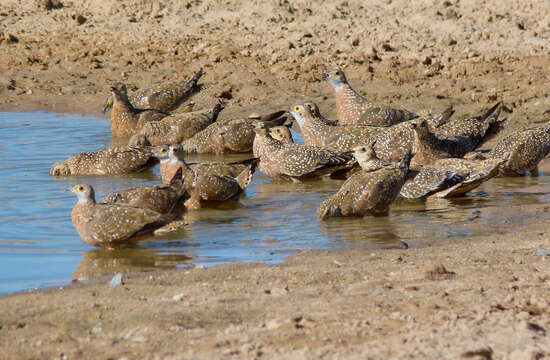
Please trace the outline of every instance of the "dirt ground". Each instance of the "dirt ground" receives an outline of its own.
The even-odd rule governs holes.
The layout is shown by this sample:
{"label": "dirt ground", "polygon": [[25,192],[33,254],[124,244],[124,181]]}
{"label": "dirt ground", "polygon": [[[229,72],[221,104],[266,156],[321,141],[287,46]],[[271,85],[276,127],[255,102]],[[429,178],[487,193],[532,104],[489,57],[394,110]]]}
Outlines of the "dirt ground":
{"label": "dirt ground", "polygon": [[[100,111],[111,83],[122,80],[135,89],[161,81],[184,80],[203,68],[205,90],[192,100],[199,108],[222,96],[228,103],[222,116],[287,108],[296,102],[315,101],[329,117],[334,117],[332,90],[323,78],[324,71],[341,65],[353,86],[374,101],[416,111],[440,111],[452,103],[460,115],[477,113],[500,100],[510,109],[508,131],[550,120],[550,3],[544,0],[340,1],[323,3],[314,1],[116,0],[3,0],[0,9],[0,111],[36,110],[101,115]],[[550,281],[549,256],[535,256],[537,250],[550,249],[548,206],[533,204],[510,210],[512,214],[535,214],[537,221],[489,236],[434,244],[419,249],[363,250],[300,253],[281,265],[231,264],[216,267],[124,275],[124,285],[110,288],[107,279],[52,290],[10,295],[0,299],[0,358],[208,359],[213,358],[359,359],[404,358],[550,359]]]}

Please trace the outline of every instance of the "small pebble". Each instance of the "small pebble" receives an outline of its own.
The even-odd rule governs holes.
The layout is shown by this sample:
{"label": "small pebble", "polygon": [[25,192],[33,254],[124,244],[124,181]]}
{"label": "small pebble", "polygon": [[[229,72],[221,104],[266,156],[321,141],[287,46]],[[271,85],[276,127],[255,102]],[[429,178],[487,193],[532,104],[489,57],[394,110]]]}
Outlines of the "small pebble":
{"label": "small pebble", "polygon": [[183,300],[185,296],[185,294],[183,293],[179,293],[181,294],[174,295],[172,299],[175,301],[183,301]]}
{"label": "small pebble", "polygon": [[117,273],[112,279],[109,284],[110,287],[116,287],[120,285],[123,285],[123,278],[122,273]]}
{"label": "small pebble", "polygon": [[550,250],[537,250],[536,252],[535,250],[534,256],[550,256]]}
{"label": "small pebble", "polygon": [[98,334],[102,332],[102,327],[101,323],[96,324],[92,329],[91,332],[93,334]]}
{"label": "small pebble", "polygon": [[375,289],[370,295],[371,296],[377,296],[381,294],[382,292],[383,291],[379,289]]}

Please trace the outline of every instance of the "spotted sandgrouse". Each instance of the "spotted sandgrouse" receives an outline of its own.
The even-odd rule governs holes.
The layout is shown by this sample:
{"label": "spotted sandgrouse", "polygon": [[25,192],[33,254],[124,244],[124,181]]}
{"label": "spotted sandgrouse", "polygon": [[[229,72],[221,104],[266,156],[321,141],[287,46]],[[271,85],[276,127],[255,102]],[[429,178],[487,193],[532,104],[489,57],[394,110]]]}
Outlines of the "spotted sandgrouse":
{"label": "spotted sandgrouse", "polygon": [[349,168],[354,165],[353,157],[348,154],[339,154],[335,152],[319,148],[301,144],[289,143],[284,143],[273,138],[265,127],[260,126],[256,126],[254,130],[256,133],[254,140],[254,155],[260,158],[259,168],[266,175],[272,178],[278,179],[291,180],[297,182],[310,178],[318,177],[330,174],[341,169]]}
{"label": "spotted sandgrouse", "polygon": [[489,159],[502,159],[506,161],[500,165],[499,176],[520,176],[529,172],[534,176],[538,175],[538,164],[543,158],[547,157],[550,152],[550,125],[539,127],[531,128],[516,132],[502,138],[486,156]]}
{"label": "spotted sandgrouse", "polygon": [[[121,92],[127,95],[131,104],[136,108],[145,109],[154,109],[166,112],[170,112],[176,109],[186,100],[194,94],[199,91],[198,81],[202,75],[202,71],[198,71],[190,80],[179,83],[163,83],[139,90],[131,94],[128,94],[126,85],[122,83],[116,83],[114,86]],[[104,114],[113,106],[114,98],[112,95],[107,100],[102,110]]]}
{"label": "spotted sandgrouse", "polygon": [[216,121],[218,115],[223,108],[222,104],[218,103],[210,110],[205,112],[181,113],[170,115],[158,121],[149,122],[144,125],[134,137],[143,136],[153,145],[168,144],[178,144],[194,135]]}
{"label": "spotted sandgrouse", "polygon": [[114,98],[113,110],[111,114],[111,131],[114,137],[129,137],[135,134],[148,122],[157,121],[169,115],[168,113],[157,110],[136,109],[129,101],[127,95],[121,92],[116,87],[111,87]]}
{"label": "spotted sandgrouse", "polygon": [[476,160],[471,160],[455,158],[437,160],[431,165],[423,166],[421,170],[411,179],[407,180],[401,191],[401,196],[408,199],[414,199],[431,196],[442,198],[447,198],[461,196],[477,187],[494,176],[498,173],[499,165],[505,161],[500,159]]}
{"label": "spotted sandgrouse", "polygon": [[124,204],[136,207],[144,208],[152,210],[162,214],[181,214],[184,209],[183,203],[189,196],[183,187],[182,172],[180,169],[169,184],[146,186],[133,188],[118,192],[112,193],[106,196],[99,201],[100,204]]}
{"label": "spotted sandgrouse", "polygon": [[118,204],[98,204],[95,200],[94,190],[90,185],[80,184],[71,188],[71,191],[76,194],[78,201],[74,207],[71,215],[74,226],[83,240],[88,244],[95,246],[115,247],[135,240],[136,236],[151,232],[169,222],[170,218],[151,210]]}
{"label": "spotted sandgrouse", "polygon": [[409,153],[398,163],[394,163],[378,168],[371,163],[374,154],[363,147],[354,148],[354,154],[361,167],[365,166],[365,170],[361,170],[350,177],[333,196],[328,199],[321,204],[317,212],[319,218],[323,220],[329,217],[348,216],[385,215],[389,210],[390,205],[397,197],[407,177],[409,163],[412,155]]}
{"label": "spotted sandgrouse", "polygon": [[438,138],[448,141],[449,147],[449,152],[455,157],[462,157],[467,153],[472,151],[496,136],[503,128],[506,119],[499,119],[502,107],[502,103],[498,103],[480,116],[452,120],[438,127],[434,132]]}
{"label": "spotted sandgrouse", "polygon": [[257,160],[253,159],[236,163],[215,163],[187,164],[184,159],[184,153],[181,146],[174,146],[160,146],[156,148],[156,154],[161,162],[161,177],[165,183],[172,178],[177,171],[182,171],[184,182],[184,187],[190,195],[190,199],[185,202],[185,206],[192,209],[201,208],[204,201],[224,201],[230,199],[236,199],[250,183],[257,164]]}
{"label": "spotted sandgrouse", "polygon": [[337,126],[328,125],[316,115],[318,111],[317,105],[310,103],[292,106],[290,112],[299,125],[306,145],[323,147],[342,152],[349,151],[354,147],[360,144],[368,143],[370,138],[376,133],[381,131],[385,127],[379,126],[361,126],[357,125]]}
{"label": "spotted sandgrouse", "polygon": [[153,155],[150,149],[146,147],[128,146],[121,146],[102,150],[95,152],[88,152],[73,155],[63,162],[59,162],[55,163],[50,171],[51,176],[67,176],[90,175],[111,175],[124,174],[143,171],[156,165],[158,161]]}
{"label": "spotted sandgrouse", "polygon": [[[420,119],[416,119],[407,121],[385,128],[373,135],[372,140],[375,141],[375,149],[377,157],[389,162],[397,162],[404,158],[409,151],[412,151],[414,139],[414,130],[411,125]],[[448,121],[453,112],[452,106],[439,115],[424,117],[426,121],[429,130],[433,132],[440,126]]]}
{"label": "spotted sandgrouse", "polygon": [[344,73],[341,69],[337,69],[326,74],[327,78],[333,87],[336,95],[336,107],[338,120],[341,125],[349,125],[353,124],[360,125],[392,125],[403,121],[410,120],[418,116],[406,110],[399,110],[386,107],[379,107],[357,93],[349,84]]}
{"label": "spotted sandgrouse", "polygon": [[271,127],[280,125],[287,120],[284,116],[285,111],[279,111],[274,113],[263,116],[258,119],[242,118],[225,121],[218,121],[199,132],[189,139],[182,142],[182,146],[186,152],[204,154],[209,153],[213,154],[240,153],[251,152],[255,135],[254,130],[254,124],[259,122]]}

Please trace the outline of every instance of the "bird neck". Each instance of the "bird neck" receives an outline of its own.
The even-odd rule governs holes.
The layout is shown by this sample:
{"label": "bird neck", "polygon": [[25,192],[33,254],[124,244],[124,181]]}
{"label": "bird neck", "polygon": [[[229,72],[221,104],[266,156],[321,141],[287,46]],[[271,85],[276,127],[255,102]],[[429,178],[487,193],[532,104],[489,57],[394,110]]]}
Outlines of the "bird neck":
{"label": "bird neck", "polygon": [[77,205],[92,205],[96,204],[95,198],[91,197],[78,197]]}
{"label": "bird neck", "polygon": [[353,89],[348,83],[342,85],[341,92],[345,94],[345,98],[350,100],[350,101],[362,103],[368,103],[368,101],[362,96]]}
{"label": "bird neck", "polygon": [[137,109],[132,105],[127,96],[128,95],[121,94],[119,95],[114,95],[113,111],[116,107],[117,108],[123,111],[136,112],[137,112]]}

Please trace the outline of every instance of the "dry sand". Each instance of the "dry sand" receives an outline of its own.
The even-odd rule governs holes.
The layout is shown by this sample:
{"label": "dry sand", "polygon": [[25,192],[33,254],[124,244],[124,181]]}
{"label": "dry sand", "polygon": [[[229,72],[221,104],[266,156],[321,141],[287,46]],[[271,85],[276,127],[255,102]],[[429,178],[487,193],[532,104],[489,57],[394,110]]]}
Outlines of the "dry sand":
{"label": "dry sand", "polygon": [[[315,1],[176,1],[60,0],[38,1],[3,0],[0,9],[0,111],[39,110],[98,115],[112,81],[126,81],[133,89],[164,80],[186,79],[202,67],[206,91],[192,100],[200,107],[222,95],[229,103],[224,115],[286,108],[296,102],[316,101],[327,115],[334,117],[332,91],[322,79],[325,70],[342,65],[352,85],[374,101],[419,111],[438,111],[453,103],[460,115],[476,113],[500,100],[511,110],[508,130],[548,121],[550,114],[550,2],[542,0],[342,1],[321,4]],[[11,295],[0,299],[0,358],[208,359],[213,358],[361,358],[455,358],[533,359],[550,358],[550,271],[547,256],[534,256],[536,250],[550,249],[548,207],[538,204],[509,209],[511,227],[490,236],[431,244],[422,249],[366,250],[300,253],[281,265],[231,264],[209,268],[125,275],[124,284],[110,289],[108,279],[51,290]],[[533,222],[513,221],[518,213],[533,217]],[[490,209],[481,209],[481,216],[490,216]]]}

